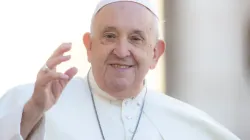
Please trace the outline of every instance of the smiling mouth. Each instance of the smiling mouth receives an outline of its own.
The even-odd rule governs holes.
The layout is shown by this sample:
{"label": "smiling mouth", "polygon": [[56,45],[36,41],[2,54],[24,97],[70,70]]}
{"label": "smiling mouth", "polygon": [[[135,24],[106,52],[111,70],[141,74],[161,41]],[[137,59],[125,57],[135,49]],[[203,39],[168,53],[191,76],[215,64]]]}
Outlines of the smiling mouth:
{"label": "smiling mouth", "polygon": [[117,68],[125,69],[133,67],[132,65],[127,65],[115,64],[111,64],[112,67]]}

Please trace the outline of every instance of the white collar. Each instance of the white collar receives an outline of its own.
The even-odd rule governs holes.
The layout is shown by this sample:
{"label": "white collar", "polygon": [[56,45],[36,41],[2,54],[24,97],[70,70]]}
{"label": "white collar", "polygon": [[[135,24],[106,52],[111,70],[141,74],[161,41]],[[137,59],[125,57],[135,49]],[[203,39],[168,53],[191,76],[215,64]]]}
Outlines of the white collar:
{"label": "white collar", "polygon": [[[110,102],[115,101],[113,102],[118,101],[122,101],[120,100],[119,100],[112,96],[107,93],[100,88],[99,87],[96,82],[93,75],[92,68],[89,73],[89,81],[91,86],[90,86],[92,89],[93,94],[97,94],[105,99],[109,100]],[[143,88],[140,92],[137,97],[133,98],[129,98],[123,100],[125,101],[135,101],[140,104],[142,104],[144,97],[145,94],[147,90],[146,84],[146,80]]]}

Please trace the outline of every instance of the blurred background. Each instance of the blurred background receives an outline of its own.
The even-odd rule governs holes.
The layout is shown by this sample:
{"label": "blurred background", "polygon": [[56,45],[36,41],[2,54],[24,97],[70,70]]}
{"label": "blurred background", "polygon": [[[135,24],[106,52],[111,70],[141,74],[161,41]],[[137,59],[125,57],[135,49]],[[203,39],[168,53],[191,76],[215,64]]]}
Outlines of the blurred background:
{"label": "blurred background", "polygon": [[[153,2],[158,8],[160,16],[160,26],[161,38],[165,40],[167,45],[167,50],[156,69],[150,72],[147,76],[148,82],[150,87],[159,91],[164,92],[173,97],[188,103],[206,112],[229,129],[243,140],[250,140],[250,27],[250,0],[154,0]],[[78,76],[84,77],[90,66],[86,58],[86,54],[85,49],[82,43],[82,35],[89,30],[92,13],[98,0],[60,0],[0,0],[0,65],[1,63],[0,72],[1,76],[0,81],[0,99],[8,88],[22,84],[34,82],[37,72],[54,50],[63,42],[73,42],[73,48],[70,54],[72,54],[72,60],[68,63],[63,64],[59,67],[60,71],[64,71],[68,66],[76,66],[80,69]]]}

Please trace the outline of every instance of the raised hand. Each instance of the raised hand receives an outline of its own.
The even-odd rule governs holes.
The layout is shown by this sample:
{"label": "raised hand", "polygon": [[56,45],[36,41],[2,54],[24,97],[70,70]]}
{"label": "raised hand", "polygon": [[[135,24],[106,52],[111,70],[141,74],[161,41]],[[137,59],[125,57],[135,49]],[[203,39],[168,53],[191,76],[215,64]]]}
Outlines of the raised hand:
{"label": "raised hand", "polygon": [[72,57],[69,55],[64,56],[64,53],[69,51],[71,48],[71,43],[63,43],[58,47],[47,61],[43,67],[38,73],[37,78],[35,84],[34,92],[30,101],[38,110],[44,112],[51,108],[56,102],[60,96],[63,90],[69,81],[76,75],[77,71],[78,70],[74,67],[70,68],[64,73],[60,73],[56,71],[56,67],[61,63],[69,60]]}
{"label": "raised hand", "polygon": [[39,120],[43,117],[45,112],[51,108],[56,102],[59,98],[63,90],[69,81],[76,75],[77,71],[78,70],[74,67],[70,68],[64,73],[60,73],[56,71],[56,67],[61,63],[67,61],[72,57],[70,56],[64,56],[64,53],[69,51],[71,48],[71,43],[63,43],[58,47],[47,61],[40,71],[38,72],[37,77],[35,84],[34,91],[30,100],[25,104],[22,115],[21,128],[21,134],[23,138],[24,139],[28,139],[27,138],[30,134],[36,125],[38,125]]}

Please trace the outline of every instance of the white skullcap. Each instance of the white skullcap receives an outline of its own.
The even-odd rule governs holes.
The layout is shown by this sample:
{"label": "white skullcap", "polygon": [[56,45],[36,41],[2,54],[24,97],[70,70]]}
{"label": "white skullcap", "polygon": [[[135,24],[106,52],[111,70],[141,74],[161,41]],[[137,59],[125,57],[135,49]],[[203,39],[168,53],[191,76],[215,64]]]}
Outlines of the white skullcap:
{"label": "white skullcap", "polygon": [[157,12],[156,7],[155,8],[151,1],[153,0],[100,0],[96,7],[95,12],[94,10],[93,18],[99,11],[99,10],[109,4],[117,2],[134,2],[140,4],[148,9],[158,18],[158,16]]}

